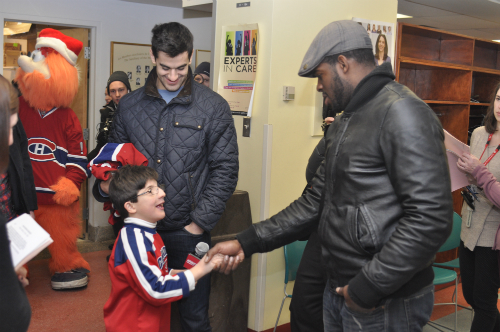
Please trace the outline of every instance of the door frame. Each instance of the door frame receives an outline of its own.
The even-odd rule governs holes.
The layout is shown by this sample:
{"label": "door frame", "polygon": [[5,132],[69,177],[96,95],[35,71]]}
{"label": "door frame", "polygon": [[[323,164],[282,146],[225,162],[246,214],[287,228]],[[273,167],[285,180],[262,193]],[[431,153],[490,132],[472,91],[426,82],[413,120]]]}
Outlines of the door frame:
{"label": "door frame", "polygon": [[[87,121],[89,132],[89,144],[92,140],[90,139],[95,136],[96,116],[93,111],[95,108],[96,73],[101,72],[103,66],[100,59],[97,56],[98,52],[103,53],[98,45],[102,45],[101,25],[101,21],[83,20],[77,20],[59,17],[38,16],[21,14],[0,13],[0,22],[8,21],[23,22],[37,24],[59,25],[61,26],[83,28],[90,30],[90,44],[91,50],[90,54],[91,58],[89,70],[88,104]],[[96,201],[92,198],[92,189],[95,179],[92,177],[88,179],[88,188],[87,195],[89,214],[88,227],[96,227],[96,222],[94,212],[97,207]],[[4,53],[3,44],[4,46],[4,38],[2,33],[0,47],[0,54]],[[0,69],[0,74],[3,74],[3,65]],[[87,145],[88,149],[90,144]]]}

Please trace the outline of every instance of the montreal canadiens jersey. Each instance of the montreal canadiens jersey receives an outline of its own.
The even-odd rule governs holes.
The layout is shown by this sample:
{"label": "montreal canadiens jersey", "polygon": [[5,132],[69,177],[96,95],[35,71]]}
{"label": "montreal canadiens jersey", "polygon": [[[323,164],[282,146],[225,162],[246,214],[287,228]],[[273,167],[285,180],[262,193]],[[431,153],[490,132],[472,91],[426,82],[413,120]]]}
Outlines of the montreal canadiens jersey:
{"label": "montreal canadiens jersey", "polygon": [[116,331],[170,331],[170,303],[187,296],[195,287],[195,281],[192,272],[187,270],[171,277],[167,264],[167,255],[164,244],[161,238],[156,232],[156,225],[136,218],[125,218],[125,225],[121,230],[114,246],[108,265],[109,272],[112,284],[111,294],[104,307],[104,319],[107,332]]}
{"label": "montreal canadiens jersey", "polygon": [[79,189],[83,181],[90,175],[87,167],[87,151],[82,132],[81,126],[75,113],[69,108],[55,108],[45,113],[40,112],[30,107],[23,97],[20,97],[19,116],[27,134],[29,155],[32,163],[38,202],[40,204],[56,204],[52,199],[54,191],[49,188],[62,177],[68,177]]}

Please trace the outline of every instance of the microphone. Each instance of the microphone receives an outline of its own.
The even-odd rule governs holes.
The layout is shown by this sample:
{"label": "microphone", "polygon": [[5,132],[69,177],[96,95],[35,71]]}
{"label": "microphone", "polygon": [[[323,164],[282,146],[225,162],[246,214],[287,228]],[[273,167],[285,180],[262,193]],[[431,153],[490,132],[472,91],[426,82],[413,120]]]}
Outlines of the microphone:
{"label": "microphone", "polygon": [[187,258],[184,264],[184,268],[189,269],[195,266],[203,257],[208,251],[209,250],[209,246],[207,243],[203,242],[199,242],[196,246],[195,250],[187,256]]}

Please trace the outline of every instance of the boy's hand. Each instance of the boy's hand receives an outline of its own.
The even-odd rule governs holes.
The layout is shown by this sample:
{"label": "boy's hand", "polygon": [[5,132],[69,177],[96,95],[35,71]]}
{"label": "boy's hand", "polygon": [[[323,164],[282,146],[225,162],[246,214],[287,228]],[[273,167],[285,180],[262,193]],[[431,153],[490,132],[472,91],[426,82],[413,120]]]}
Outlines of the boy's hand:
{"label": "boy's hand", "polygon": [[223,262],[224,260],[224,255],[220,254],[215,254],[212,258],[208,263],[208,265],[211,265],[213,271],[214,270],[218,270]]}

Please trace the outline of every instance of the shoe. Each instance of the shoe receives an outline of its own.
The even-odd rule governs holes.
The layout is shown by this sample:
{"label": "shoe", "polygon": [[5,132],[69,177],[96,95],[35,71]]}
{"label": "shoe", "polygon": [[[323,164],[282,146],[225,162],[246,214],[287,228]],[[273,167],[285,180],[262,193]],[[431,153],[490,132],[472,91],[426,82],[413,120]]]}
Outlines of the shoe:
{"label": "shoe", "polygon": [[56,273],[52,276],[51,281],[52,288],[55,290],[59,290],[80,288],[86,286],[88,283],[88,278],[85,272],[80,271],[89,271],[85,269],[76,269],[78,270],[73,270],[61,273]]}

